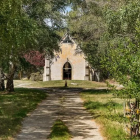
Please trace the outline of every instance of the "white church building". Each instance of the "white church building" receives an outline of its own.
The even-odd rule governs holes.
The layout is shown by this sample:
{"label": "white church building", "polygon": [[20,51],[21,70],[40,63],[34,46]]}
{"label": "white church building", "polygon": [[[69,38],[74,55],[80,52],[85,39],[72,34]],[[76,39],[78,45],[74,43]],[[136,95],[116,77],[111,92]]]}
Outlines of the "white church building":
{"label": "white church building", "polygon": [[50,58],[46,56],[45,61],[44,72],[43,77],[43,81],[58,80],[93,80],[93,76],[94,72],[90,67],[85,59],[84,53],[81,51],[77,44],[71,36],[67,33],[62,39],[60,43],[60,52],[55,52],[54,54],[54,58],[50,59]]}

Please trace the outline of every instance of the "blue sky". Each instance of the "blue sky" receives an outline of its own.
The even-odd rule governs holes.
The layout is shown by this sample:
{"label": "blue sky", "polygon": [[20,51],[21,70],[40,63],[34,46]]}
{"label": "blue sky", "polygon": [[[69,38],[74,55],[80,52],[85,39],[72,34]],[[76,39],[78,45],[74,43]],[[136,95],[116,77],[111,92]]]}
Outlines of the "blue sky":
{"label": "blue sky", "polygon": [[[69,12],[71,11],[71,7],[69,6],[67,6],[65,12],[62,14],[66,14],[65,15]],[[52,26],[52,24],[50,20],[51,19],[45,19],[46,24],[50,26]]]}
{"label": "blue sky", "polygon": [[66,7],[66,12],[67,12],[71,11],[71,7]]}

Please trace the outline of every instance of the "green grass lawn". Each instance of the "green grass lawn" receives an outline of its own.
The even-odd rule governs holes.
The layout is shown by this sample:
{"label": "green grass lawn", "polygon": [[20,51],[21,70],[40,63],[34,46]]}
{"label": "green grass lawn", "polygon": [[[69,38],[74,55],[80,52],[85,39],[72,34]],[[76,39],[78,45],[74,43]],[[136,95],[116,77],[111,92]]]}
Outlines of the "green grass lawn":
{"label": "green grass lawn", "polygon": [[[64,88],[65,84],[65,81],[64,80],[52,81],[45,81],[47,82],[38,81],[22,80],[14,80],[14,82],[15,86],[22,85],[20,86],[24,86],[24,83],[26,87],[34,87],[32,88],[39,87],[51,87],[60,88]],[[102,87],[106,87],[106,83],[102,82],[87,81],[81,80],[69,80],[67,81],[68,85],[68,88],[95,88]]]}
{"label": "green grass lawn", "polygon": [[91,113],[96,122],[101,125],[101,131],[103,135],[104,136],[105,136],[107,140],[124,140],[129,139],[127,134],[125,131],[125,124],[129,122],[126,118],[123,117],[123,105],[124,99],[116,98],[118,97],[113,96],[112,92],[107,90],[86,90],[81,93],[81,96],[84,101],[84,105]]}
{"label": "green grass lawn", "polygon": [[51,135],[50,133],[49,139],[52,140],[70,140],[71,136],[67,127],[64,123],[65,122],[63,122],[60,120],[56,120],[52,128]]}
{"label": "green grass lawn", "polygon": [[37,104],[47,97],[47,94],[43,91],[39,90],[31,89],[18,88],[17,90],[16,88],[14,93],[5,94],[4,92],[0,92],[0,139],[7,140],[11,140],[11,138],[15,136],[17,132],[19,132],[21,127],[21,123],[24,117],[26,117],[28,113],[36,108]]}

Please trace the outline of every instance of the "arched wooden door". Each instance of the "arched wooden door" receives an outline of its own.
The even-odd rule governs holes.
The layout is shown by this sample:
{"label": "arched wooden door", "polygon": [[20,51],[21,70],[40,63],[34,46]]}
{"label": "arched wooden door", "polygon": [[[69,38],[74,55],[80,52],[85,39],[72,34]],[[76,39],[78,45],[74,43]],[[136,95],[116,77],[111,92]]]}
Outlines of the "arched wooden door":
{"label": "arched wooden door", "polygon": [[63,67],[63,80],[71,80],[72,78],[72,68],[70,63],[68,62],[66,62]]}

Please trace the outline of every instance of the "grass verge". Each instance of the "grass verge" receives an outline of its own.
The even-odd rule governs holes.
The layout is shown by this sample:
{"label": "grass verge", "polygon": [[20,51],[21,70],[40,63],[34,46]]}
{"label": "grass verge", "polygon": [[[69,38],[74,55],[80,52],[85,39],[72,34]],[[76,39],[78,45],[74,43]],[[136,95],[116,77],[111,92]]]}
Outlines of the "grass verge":
{"label": "grass verge", "polygon": [[[93,116],[96,122],[101,125],[101,131],[104,137],[106,137],[107,140],[128,140],[129,138],[126,132],[125,131],[125,124],[129,122],[128,121],[127,119],[123,117],[123,104],[124,100],[113,96],[112,92],[107,90],[86,90],[81,93],[81,96],[84,101],[84,105],[90,112]],[[133,138],[136,139],[138,138]]]}
{"label": "grass verge", "polygon": [[0,139],[6,140],[10,139],[15,136],[20,129],[21,127],[21,123],[24,117],[26,117],[29,112],[35,109],[38,103],[42,101],[42,100],[46,98],[47,94],[43,91],[32,89],[26,89],[22,88],[20,89],[15,89],[15,92],[13,93],[8,94],[4,94],[4,92],[0,92]]}
{"label": "grass verge", "polygon": [[[47,87],[60,88],[64,88],[65,84],[65,80],[61,80],[49,81],[44,82],[40,81],[36,81],[24,80],[14,80],[14,85],[16,86],[20,85],[28,87]],[[102,82],[87,81],[83,80],[67,80],[68,88],[93,88],[102,87],[106,87],[106,83]]]}
{"label": "grass verge", "polygon": [[67,127],[64,123],[63,121],[62,123],[62,121],[58,119],[59,120],[56,120],[52,128],[52,131],[49,137],[50,140],[70,140],[71,136]]}

